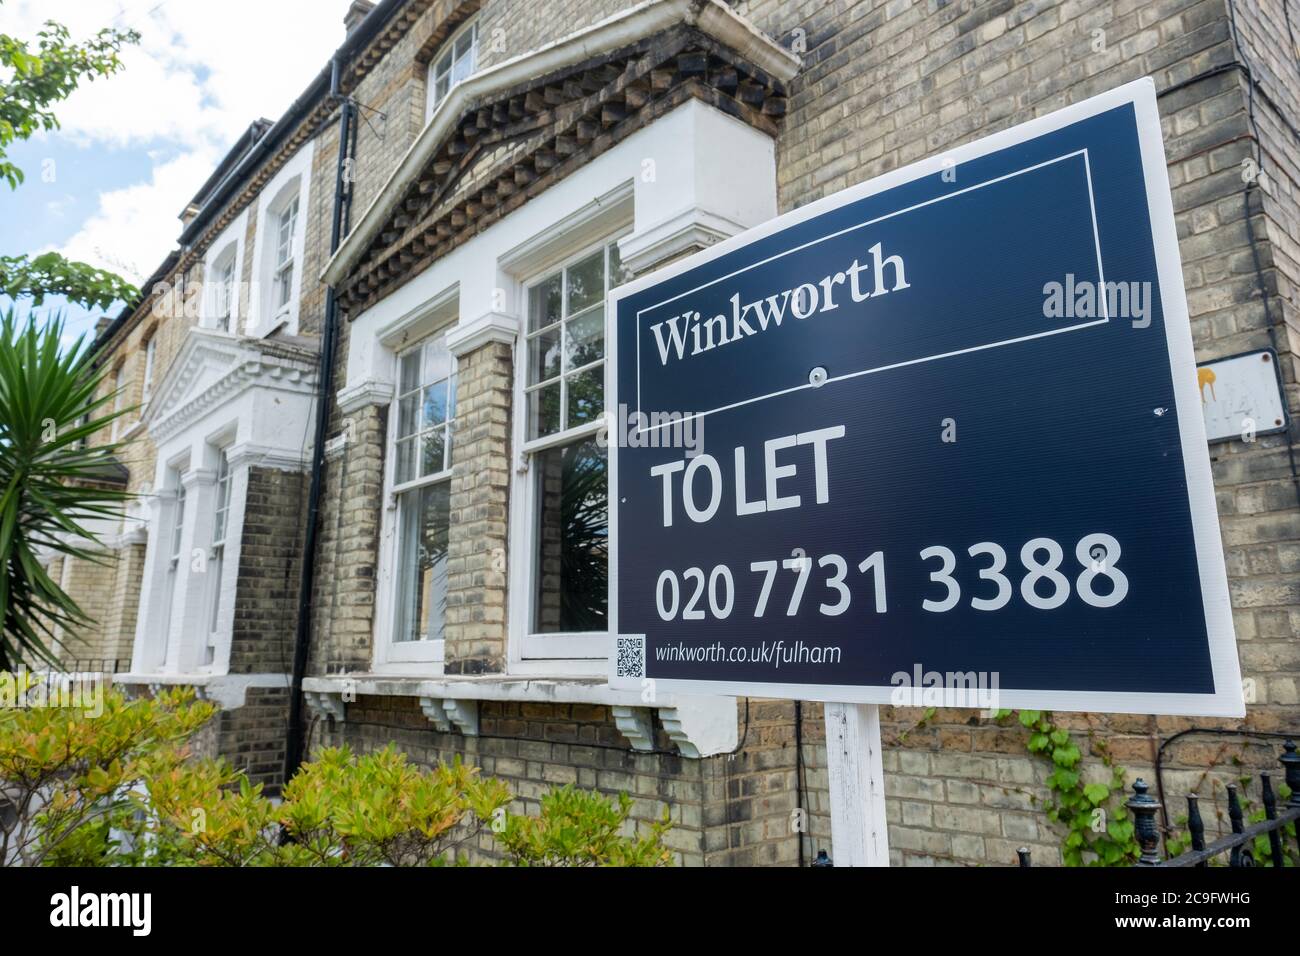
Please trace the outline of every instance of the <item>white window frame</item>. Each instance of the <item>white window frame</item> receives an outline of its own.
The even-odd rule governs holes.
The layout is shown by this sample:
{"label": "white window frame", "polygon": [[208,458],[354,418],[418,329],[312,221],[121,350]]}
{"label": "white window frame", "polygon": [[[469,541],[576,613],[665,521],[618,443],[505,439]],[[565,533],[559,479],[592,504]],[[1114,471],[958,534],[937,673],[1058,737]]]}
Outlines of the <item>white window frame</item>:
{"label": "white window frame", "polygon": [[[467,79],[477,71],[479,47],[477,14],[471,17],[440,45],[434,57],[430,60],[426,74],[426,101],[425,122],[429,120],[439,105],[459,83]],[[455,57],[455,45],[469,35],[470,43],[468,50],[469,64],[463,75],[457,76],[457,71],[461,64],[461,58]],[[447,87],[438,93],[437,83],[443,78],[447,79]]]}
{"label": "white window frame", "polygon": [[272,322],[277,323],[290,315],[294,294],[294,284],[298,277],[298,264],[295,252],[295,241],[300,213],[300,197],[294,194],[285,206],[276,212],[274,222],[272,285]]}
{"label": "white window frame", "polygon": [[[126,363],[124,359],[116,368],[114,372],[113,383],[114,396],[113,405],[113,412],[116,414],[121,412],[127,400],[126,391],[128,385],[126,373]],[[116,442],[125,430],[124,419],[119,415],[113,419],[111,430],[111,440]]]}
{"label": "white window frame", "polygon": [[[510,569],[512,670],[526,670],[529,661],[606,661],[610,631],[538,633],[534,629],[538,505],[534,461],[537,453],[565,446],[596,436],[606,425],[606,416],[538,438],[529,438],[528,380],[530,356],[529,293],[558,271],[567,276],[567,270],[599,250],[606,250],[631,230],[625,227],[582,245],[578,251],[533,270],[518,285],[522,329],[516,351],[514,399],[515,438],[520,470],[512,498],[517,498],[518,508],[512,508],[511,535],[512,564]],[[600,361],[603,374],[603,396],[607,400],[611,392],[611,373],[607,348],[612,335],[612,318],[606,310],[604,317],[604,353]],[[567,415],[567,376],[597,364],[589,363],[576,369],[565,369],[564,345],[561,337],[561,415]],[[562,309],[566,309],[567,277],[561,284]],[[606,252],[606,295],[609,288],[609,260]],[[607,596],[607,602],[613,602],[612,589]],[[567,318],[561,318],[562,331]]]}
{"label": "white window frame", "polygon": [[142,391],[142,404],[147,404],[151,399],[156,360],[156,349],[159,329],[155,328],[150,334],[145,346],[145,364]]}
{"label": "white window frame", "polygon": [[[403,561],[403,508],[408,506],[402,499],[406,497],[417,497],[421,489],[444,482],[449,486],[455,470],[455,435],[458,398],[454,397],[459,377],[458,363],[454,355],[448,352],[448,414],[444,426],[451,453],[443,470],[398,483],[398,443],[400,420],[400,405],[403,395],[401,382],[401,365],[404,358],[416,352],[422,355],[425,348],[442,343],[443,347],[451,324],[445,324],[394,351],[393,360],[394,394],[388,418],[385,490],[387,535],[385,545],[383,583],[387,598],[377,610],[376,666],[393,665],[399,670],[411,667],[440,669],[445,657],[445,637],[414,640],[399,640],[399,631],[404,625],[405,583]],[[421,380],[418,387],[422,390],[427,384]],[[419,427],[415,434],[422,434],[426,429]],[[418,438],[417,448],[422,447]]]}
{"label": "white window frame", "polygon": [[[310,140],[300,148],[262,191],[259,197],[250,280],[250,290],[246,334],[265,336],[283,325],[287,334],[298,334],[300,303],[304,288],[306,224],[311,212],[310,186],[314,140]],[[282,214],[296,201],[298,205],[289,248],[292,270],[287,304],[278,305],[277,274],[284,263],[281,259],[280,227]]]}
{"label": "white window frame", "polygon": [[[206,328],[226,331],[236,335],[240,333],[240,311],[244,274],[245,237],[247,232],[248,211],[246,208],[211,244],[204,255],[203,274],[205,278],[201,325]],[[230,274],[228,295],[221,287],[221,273],[227,266],[234,266]],[[228,311],[228,320],[223,326],[222,313]],[[251,296],[247,307],[252,310],[255,306]],[[229,303],[223,302],[223,297],[229,298]]]}
{"label": "white window frame", "polygon": [[179,567],[183,557],[183,543],[187,490],[183,480],[189,463],[169,466],[167,481],[175,498],[167,531],[167,564],[165,576],[165,597],[162,605],[163,613],[160,628],[163,646],[158,669],[165,669],[172,652],[171,629],[172,621],[178,602],[183,606],[184,597],[177,594],[183,578]]}
{"label": "white window frame", "polygon": [[229,448],[217,448],[216,452],[217,466],[213,494],[213,516],[212,533],[208,553],[206,586],[208,590],[205,600],[208,606],[208,634],[202,662],[203,667],[214,666],[221,633],[220,616],[227,536],[230,530],[232,485],[232,472],[229,464]]}
{"label": "white window frame", "polygon": [[237,328],[238,297],[237,284],[238,265],[236,245],[232,242],[226,246],[213,262],[211,275],[207,326],[221,331],[232,332]]}

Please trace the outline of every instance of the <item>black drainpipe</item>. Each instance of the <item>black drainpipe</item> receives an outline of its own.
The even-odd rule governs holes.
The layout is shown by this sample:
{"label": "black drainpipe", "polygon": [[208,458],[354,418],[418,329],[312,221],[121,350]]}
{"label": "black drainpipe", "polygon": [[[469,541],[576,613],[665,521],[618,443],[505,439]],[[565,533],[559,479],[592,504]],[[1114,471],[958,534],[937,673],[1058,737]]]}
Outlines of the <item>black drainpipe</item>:
{"label": "black drainpipe", "polygon": [[[324,450],[330,414],[338,315],[337,300],[334,287],[327,288],[323,336],[321,348],[307,521],[303,551],[291,683],[291,693],[284,773],[285,783],[290,780],[302,762],[305,745],[302,686],[309,654],[311,631],[312,591],[314,583],[320,501],[324,460]],[[339,85],[341,65],[337,56],[332,62],[330,96],[340,103],[340,135],[330,243],[331,256],[337,251],[343,234],[349,227],[349,215],[352,190],[348,170],[348,159],[355,147],[354,103],[340,93]]]}

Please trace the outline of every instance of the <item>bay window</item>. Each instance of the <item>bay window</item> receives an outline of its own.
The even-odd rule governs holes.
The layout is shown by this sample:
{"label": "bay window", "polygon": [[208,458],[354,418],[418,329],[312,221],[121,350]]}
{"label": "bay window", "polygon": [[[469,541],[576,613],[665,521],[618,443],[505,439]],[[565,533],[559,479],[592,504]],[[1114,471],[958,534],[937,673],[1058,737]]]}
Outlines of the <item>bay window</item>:
{"label": "bay window", "polygon": [[615,243],[609,241],[575,256],[526,287],[527,317],[523,378],[524,450],[528,465],[529,579],[524,655],[532,657],[597,657],[605,652],[582,635],[604,634],[608,627],[608,454],[598,434],[605,420],[605,376],[606,296],[609,290],[627,280]]}
{"label": "bay window", "polygon": [[394,637],[390,656],[395,660],[422,660],[434,657],[433,643],[444,639],[446,613],[450,492],[456,396],[455,363],[441,334],[399,355],[396,423],[394,431],[394,459],[393,489],[397,510],[397,547]]}

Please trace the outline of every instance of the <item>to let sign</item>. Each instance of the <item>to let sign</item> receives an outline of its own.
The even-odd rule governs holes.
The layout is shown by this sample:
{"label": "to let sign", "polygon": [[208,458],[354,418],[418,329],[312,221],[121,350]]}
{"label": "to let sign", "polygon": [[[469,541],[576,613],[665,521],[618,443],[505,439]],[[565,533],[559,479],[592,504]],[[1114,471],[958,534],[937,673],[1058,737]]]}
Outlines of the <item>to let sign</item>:
{"label": "to let sign", "polygon": [[611,431],[611,577],[614,583],[612,681],[671,690],[888,704],[901,686],[939,682],[939,703],[962,703],[951,691],[972,680],[996,690],[999,706],[1172,714],[1241,715],[1244,706],[1155,95],[1148,79],[828,197],[613,292],[616,441]]}

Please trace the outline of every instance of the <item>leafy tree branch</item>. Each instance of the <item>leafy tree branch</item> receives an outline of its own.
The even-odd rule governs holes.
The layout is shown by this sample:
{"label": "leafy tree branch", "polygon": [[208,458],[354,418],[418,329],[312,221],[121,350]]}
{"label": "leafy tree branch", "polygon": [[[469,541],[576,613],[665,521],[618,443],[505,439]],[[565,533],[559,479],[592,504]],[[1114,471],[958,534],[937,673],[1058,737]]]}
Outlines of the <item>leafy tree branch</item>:
{"label": "leafy tree branch", "polygon": [[132,302],[139,296],[138,288],[110,271],[82,262],[70,260],[55,251],[35,256],[0,256],[0,293],[15,299],[31,298],[33,305],[40,306],[48,295],[61,295],[90,309],[107,309],[115,302]]}
{"label": "leafy tree branch", "polygon": [[33,43],[0,32],[0,108],[0,176],[14,189],[24,180],[23,172],[8,159],[8,149],[15,141],[26,140],[39,131],[51,131],[60,127],[52,105],[67,99],[82,81],[110,76],[123,68],[119,53],[125,45],[138,43],[140,36],[135,30],[102,29],[84,43],[73,42],[67,26],[48,20]]}

